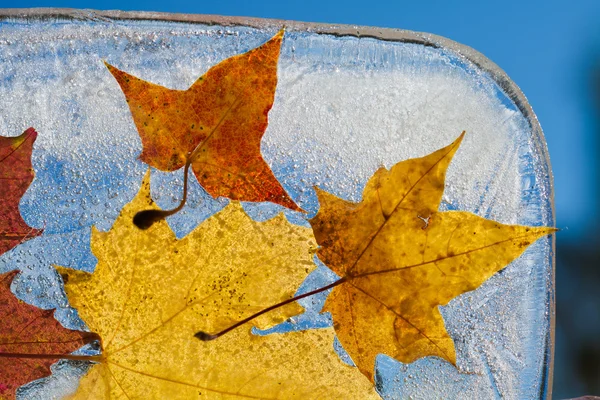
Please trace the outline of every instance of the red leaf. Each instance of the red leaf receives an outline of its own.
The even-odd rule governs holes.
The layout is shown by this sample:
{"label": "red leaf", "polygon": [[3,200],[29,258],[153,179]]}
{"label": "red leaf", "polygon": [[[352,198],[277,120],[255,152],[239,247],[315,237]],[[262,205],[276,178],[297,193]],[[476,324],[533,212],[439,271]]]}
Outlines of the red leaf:
{"label": "red leaf", "polygon": [[42,310],[17,299],[10,290],[10,286],[18,271],[13,271],[0,275],[0,349],[0,397],[4,400],[14,399],[16,389],[24,384],[51,374],[50,366],[60,358],[76,358],[66,356],[86,344],[99,339],[98,335],[94,333],[70,330],[63,327],[58,321],[53,318],[54,310]]}
{"label": "red leaf", "polygon": [[32,146],[37,136],[37,132],[33,128],[29,128],[18,137],[0,137],[0,255],[26,240],[40,235],[42,231],[28,226],[22,218],[19,211],[19,201],[33,180],[34,174],[31,163]]}

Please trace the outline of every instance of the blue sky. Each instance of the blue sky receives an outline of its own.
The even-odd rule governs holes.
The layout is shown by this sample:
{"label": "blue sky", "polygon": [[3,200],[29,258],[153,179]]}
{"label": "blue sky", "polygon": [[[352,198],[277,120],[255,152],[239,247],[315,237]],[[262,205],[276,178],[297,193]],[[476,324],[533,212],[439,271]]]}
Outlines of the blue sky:
{"label": "blue sky", "polygon": [[137,10],[246,16],[399,28],[438,34],[470,46],[481,52],[501,67],[521,88],[529,100],[539,119],[546,136],[555,177],[557,224],[563,231],[563,240],[576,240],[590,228],[599,215],[596,206],[597,184],[598,180],[596,152],[600,147],[596,133],[598,127],[594,117],[590,79],[593,66],[600,64],[600,2],[592,0],[581,0],[566,8],[564,2],[553,0],[524,2],[517,0],[509,0],[502,3],[474,1],[451,2],[440,0],[423,2],[339,1],[307,0],[300,2],[273,1],[251,2],[241,0],[192,2],[181,0],[158,1],[154,0],[144,1],[88,0],[82,1],[56,0],[52,2],[40,0],[1,1],[2,7],[60,7]]}

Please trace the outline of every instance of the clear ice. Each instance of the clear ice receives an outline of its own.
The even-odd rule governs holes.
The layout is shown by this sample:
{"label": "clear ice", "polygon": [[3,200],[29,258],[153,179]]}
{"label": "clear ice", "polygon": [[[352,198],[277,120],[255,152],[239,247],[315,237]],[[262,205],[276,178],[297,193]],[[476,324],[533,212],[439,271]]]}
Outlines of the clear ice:
{"label": "clear ice", "polygon": [[[449,170],[441,209],[461,209],[503,222],[536,225],[552,225],[551,178],[540,137],[533,134],[532,123],[493,77],[461,54],[445,47],[288,30],[283,43],[276,97],[262,145],[262,153],[291,197],[312,216],[319,210],[313,185],[347,199],[359,202],[365,182],[379,166],[390,167],[400,160],[423,156],[452,142],[464,129],[468,133]],[[58,318],[66,327],[79,328],[86,326],[69,306],[52,264],[93,271],[96,261],[89,249],[90,227],[108,231],[121,208],[135,196],[147,166],[137,159],[142,146],[121,90],[104,65],[104,60],[138,77],[170,88],[186,89],[211,66],[228,57],[258,46],[272,36],[276,30],[154,21],[45,19],[27,21],[18,19],[0,21],[0,134],[14,137],[32,125],[39,133],[32,155],[36,178],[21,201],[21,212],[31,227],[46,228],[43,235],[27,242],[0,257],[0,273],[17,268],[22,271],[12,288],[21,299],[44,308],[58,308]],[[377,388],[384,399],[475,398],[540,398],[547,386],[553,292],[552,239],[542,239],[527,250],[525,254],[475,291],[460,296],[441,309],[448,329],[456,344],[459,370],[432,356],[407,365],[380,354],[377,365]],[[61,362],[53,367],[54,375],[20,388],[19,399],[56,398],[73,390],[86,368],[79,363]],[[178,236],[183,237],[199,223],[228,204],[226,199],[211,199],[192,178],[191,196],[183,212],[167,220]],[[182,171],[167,173],[152,170],[153,196],[162,208],[174,207],[181,197]],[[331,325],[331,317],[319,313],[326,295],[304,301],[308,313],[282,325],[278,330],[305,329]],[[307,226],[306,216],[269,204],[243,203],[248,214],[261,221],[283,211],[292,222]],[[336,279],[322,264],[299,290],[308,291]]]}

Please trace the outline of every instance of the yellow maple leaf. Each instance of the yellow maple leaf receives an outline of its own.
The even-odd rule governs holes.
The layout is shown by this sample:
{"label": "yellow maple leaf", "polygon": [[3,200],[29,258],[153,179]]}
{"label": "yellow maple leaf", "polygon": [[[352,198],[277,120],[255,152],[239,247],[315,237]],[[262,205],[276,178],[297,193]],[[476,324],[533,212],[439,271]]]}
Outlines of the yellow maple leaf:
{"label": "yellow maple leaf", "polygon": [[[334,333],[332,329],[259,336],[252,334],[248,325],[214,342],[203,342],[193,337],[197,328],[217,330],[234,321],[240,320],[272,303],[291,298],[301,282],[314,267],[312,259],[316,245],[310,229],[290,224],[282,214],[266,222],[256,222],[249,218],[236,201],[204,222],[182,240],[178,240],[165,222],[161,221],[146,231],[139,230],[132,223],[132,216],[141,209],[156,207],[150,197],[149,174],[146,174],[141,190],[134,200],[124,208],[110,231],[105,233],[94,230],[92,234],[92,249],[99,261],[94,274],[57,267],[64,279],[67,296],[89,327],[103,338],[102,355],[82,380],[74,398],[97,399],[180,399],[199,398],[216,399],[257,398],[273,399],[304,398],[361,398],[377,397],[372,385],[357,370],[342,363],[332,347]],[[261,328],[268,327],[302,311],[299,305],[292,303],[274,312],[263,316],[256,321]]]}
{"label": "yellow maple leaf", "polygon": [[324,309],[332,314],[337,337],[361,371],[372,380],[376,355],[382,352],[408,364],[424,356],[438,356],[456,365],[455,345],[446,331],[438,306],[447,304],[454,297],[475,289],[521,254],[529,245],[539,238],[554,232],[555,228],[506,225],[488,220],[467,212],[437,212],[444,189],[446,169],[464,137],[464,132],[454,143],[427,156],[398,163],[389,170],[381,167],[367,183],[361,203],[351,203],[317,188],[320,210],[310,222],[319,245],[318,256],[325,264],[342,277],[328,297]]}

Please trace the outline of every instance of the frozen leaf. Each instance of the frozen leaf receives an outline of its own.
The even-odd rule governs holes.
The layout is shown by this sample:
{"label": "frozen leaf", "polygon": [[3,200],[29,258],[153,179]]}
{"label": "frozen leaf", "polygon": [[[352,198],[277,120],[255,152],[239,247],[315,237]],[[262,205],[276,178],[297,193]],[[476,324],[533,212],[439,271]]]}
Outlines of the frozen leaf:
{"label": "frozen leaf", "polygon": [[226,59],[210,69],[186,90],[172,90],[140,79],[107,64],[108,69],[116,79],[124,93],[143,144],[143,150],[140,158],[149,165],[163,171],[175,171],[190,161],[196,177],[205,190],[215,198],[221,196],[236,200],[257,202],[269,201],[297,211],[301,210],[283,189],[262,157],[260,150],[261,140],[268,123],[268,113],[273,104],[277,80],[277,67],[283,34],[283,29],[266,43],[246,53]]}
{"label": "frozen leaf", "polygon": [[35,229],[28,226],[22,218],[19,211],[19,201],[33,180],[34,174],[31,163],[32,146],[37,136],[37,132],[33,128],[29,128],[18,137],[0,137],[0,254],[3,254],[25,240],[38,236],[42,233],[42,230]]}
{"label": "frozen leaf", "polygon": [[12,271],[0,275],[0,398],[4,400],[15,399],[15,390],[24,384],[51,375],[50,366],[61,358],[78,358],[69,354],[86,344],[99,339],[97,335],[93,333],[70,330],[63,327],[53,316],[55,310],[43,310],[25,303],[14,296],[10,289],[11,284],[18,271]]}
{"label": "frozen leaf", "polygon": [[[148,173],[137,197],[123,209],[111,230],[105,233],[94,230],[92,234],[92,249],[99,261],[94,274],[60,268],[68,298],[85,322],[103,337],[102,362],[92,367],[81,383],[75,398],[155,398],[186,399],[199,397],[211,399],[258,398],[284,399],[297,398],[367,398],[377,396],[371,384],[357,370],[342,363],[333,350],[333,333],[332,329],[263,336],[253,335],[248,325],[217,341],[203,342],[193,337],[197,328],[215,330],[251,314],[269,304],[290,298],[308,273],[315,268],[312,259],[316,245],[310,229],[292,225],[281,215],[264,222],[256,222],[246,215],[239,204],[234,201],[179,241],[163,220],[146,230],[138,230],[132,223],[132,216],[141,209],[156,208],[150,197],[149,177]],[[257,319],[259,327],[268,327],[302,311],[295,302]]]}
{"label": "frozen leaf", "polygon": [[505,225],[465,212],[437,212],[444,189],[446,169],[464,137],[464,133],[454,143],[427,156],[398,163],[389,170],[381,167],[366,184],[361,203],[353,203],[317,189],[321,209],[310,222],[319,246],[318,257],[342,278],[327,299],[324,310],[331,312],[339,340],[362,372],[372,380],[375,360],[378,353],[387,354],[407,364],[425,356],[438,356],[455,365],[456,359],[454,343],[446,330],[438,306],[446,304],[456,296],[475,289],[521,254],[527,247],[539,238],[554,232],[555,228]]}

